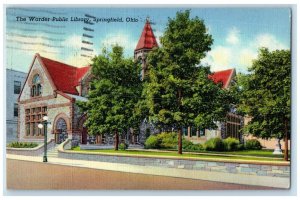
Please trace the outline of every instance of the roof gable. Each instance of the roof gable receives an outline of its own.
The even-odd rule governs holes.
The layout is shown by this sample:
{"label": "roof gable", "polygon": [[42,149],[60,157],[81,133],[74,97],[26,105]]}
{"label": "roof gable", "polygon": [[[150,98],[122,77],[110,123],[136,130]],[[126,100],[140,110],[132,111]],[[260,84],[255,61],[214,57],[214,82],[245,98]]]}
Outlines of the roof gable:
{"label": "roof gable", "polygon": [[[28,82],[33,73],[42,72],[44,72],[46,78],[47,77],[48,82],[53,91],[57,90],[57,89],[52,80],[50,75],[46,69],[45,68],[40,58],[40,56],[37,52],[34,56],[28,72],[24,83],[22,87],[21,91],[18,97],[18,101],[20,101],[23,95],[25,95],[24,98],[26,98],[26,95],[29,96],[28,91],[25,91],[28,93],[26,94],[23,94],[24,90],[27,85],[31,85]],[[41,77],[43,81],[44,77],[43,77]]]}
{"label": "roof gable", "polygon": [[227,69],[229,70],[224,70],[212,73],[213,74],[209,75],[209,78],[215,82],[216,83],[220,83],[221,81],[222,85],[222,88],[228,88],[230,84],[230,80],[231,81],[234,74],[235,74],[235,70],[233,69]]}
{"label": "roof gable", "polygon": [[158,47],[158,45],[152,29],[149,21],[147,20],[137,45],[135,49],[135,50],[144,49],[151,49],[155,47]]}

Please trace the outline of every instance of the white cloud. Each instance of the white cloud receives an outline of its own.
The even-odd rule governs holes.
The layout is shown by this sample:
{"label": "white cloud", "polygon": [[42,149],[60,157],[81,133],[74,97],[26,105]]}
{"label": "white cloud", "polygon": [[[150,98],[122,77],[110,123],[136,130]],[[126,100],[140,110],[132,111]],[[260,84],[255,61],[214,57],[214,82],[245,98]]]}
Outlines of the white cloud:
{"label": "white cloud", "polygon": [[79,54],[74,54],[76,55],[72,55],[68,57],[67,56],[65,63],[73,66],[79,67],[83,67],[87,66],[91,63],[91,59],[89,58],[84,57]]}
{"label": "white cloud", "polygon": [[163,32],[159,31],[155,31],[154,34],[156,38],[156,40],[159,46],[161,46],[161,44],[160,37],[163,36]]}
{"label": "white cloud", "polygon": [[248,68],[252,65],[253,60],[257,58],[259,52],[259,48],[264,47],[268,48],[269,50],[273,51],[277,49],[288,49],[288,46],[279,41],[274,35],[267,33],[257,35],[253,40],[247,41],[242,41],[239,36],[240,32],[235,28],[233,28],[226,37],[226,42],[224,45],[220,45],[212,48],[212,49],[202,61],[203,64],[207,64],[211,66],[211,71],[217,71],[232,68],[234,67],[237,71],[242,72],[246,72]]}
{"label": "white cloud", "polygon": [[217,71],[222,70],[229,66],[232,59],[232,51],[230,47],[218,46],[214,48],[207,54],[206,58],[204,58],[202,62],[203,64],[207,64],[211,66],[211,70],[213,71]]}
{"label": "white cloud", "polygon": [[138,41],[133,40],[129,33],[121,32],[115,32],[117,33],[112,33],[105,36],[100,42],[100,46],[102,50],[102,47],[111,48],[112,44],[113,45],[119,44],[118,45],[123,47],[124,49],[124,53],[130,56],[134,56],[133,55],[132,49],[135,49],[137,42]]}
{"label": "white cloud", "polygon": [[226,42],[229,44],[234,45],[236,45],[240,43],[240,31],[235,27],[233,27],[229,32],[226,38]]}
{"label": "white cloud", "polygon": [[273,35],[266,33],[262,34],[261,34],[256,37],[254,42],[253,45],[255,46],[253,47],[258,49],[262,47],[265,47],[272,51],[278,49],[288,49],[288,47],[282,43]]}
{"label": "white cloud", "polygon": [[14,51],[18,51],[25,55],[32,57],[33,57],[35,53],[39,53],[41,56],[56,60],[58,60],[60,55],[61,49],[59,44],[52,43],[45,39],[44,40],[45,35],[36,35],[36,37],[28,39],[18,35],[22,35],[18,33],[15,35],[6,35],[6,38],[7,46],[13,47],[13,53]]}
{"label": "white cloud", "polygon": [[[82,36],[80,35],[74,35],[76,34],[69,36],[63,43],[63,44],[67,49],[67,53],[65,56],[65,63],[78,67],[80,67],[87,66],[90,62],[91,64],[91,58],[85,57],[80,55],[83,54],[88,55],[92,57],[97,54],[96,50],[93,45],[82,43]],[[81,50],[81,47],[83,47],[94,50],[91,52],[89,52]]]}
{"label": "white cloud", "polygon": [[73,35],[68,37],[63,43],[63,45],[69,48],[76,48],[80,49],[82,45],[82,36],[80,35],[74,35],[76,34]]}
{"label": "white cloud", "polygon": [[254,51],[250,49],[245,48],[240,51],[238,59],[238,63],[237,67],[244,67],[251,66],[252,64],[253,59],[256,59],[257,57],[257,52]]}
{"label": "white cloud", "polygon": [[212,32],[212,26],[210,25],[206,25],[206,32],[209,34],[213,33]]}

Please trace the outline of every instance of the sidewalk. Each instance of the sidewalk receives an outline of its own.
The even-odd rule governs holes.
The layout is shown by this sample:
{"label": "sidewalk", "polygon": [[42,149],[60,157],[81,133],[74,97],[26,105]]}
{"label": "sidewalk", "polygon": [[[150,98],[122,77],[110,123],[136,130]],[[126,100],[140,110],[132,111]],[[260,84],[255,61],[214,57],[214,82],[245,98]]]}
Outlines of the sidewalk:
{"label": "sidewalk", "polygon": [[[207,171],[191,170],[184,169],[168,168],[148,166],[142,166],[126,164],[92,161],[63,159],[62,158],[48,157],[48,164],[60,165],[81,167],[84,168],[100,169],[102,170],[117,171],[131,173],[153,175],[174,177],[203,180],[220,182],[240,184],[260,186],[264,186],[277,188],[288,189],[290,186],[290,179],[283,177],[273,177],[259,176],[227,173]],[[24,156],[19,155],[7,154],[6,157],[8,159],[29,161],[36,162],[42,162],[42,156],[38,157]]]}

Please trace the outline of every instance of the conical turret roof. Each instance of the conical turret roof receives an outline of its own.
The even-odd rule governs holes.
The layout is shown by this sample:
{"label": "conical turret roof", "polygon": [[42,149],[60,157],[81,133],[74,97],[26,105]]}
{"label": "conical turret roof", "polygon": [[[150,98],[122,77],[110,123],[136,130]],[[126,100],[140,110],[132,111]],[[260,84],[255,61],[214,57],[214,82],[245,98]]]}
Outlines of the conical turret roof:
{"label": "conical turret roof", "polygon": [[135,49],[135,50],[144,49],[152,49],[153,47],[157,47],[158,45],[152,29],[150,23],[148,19],[147,19],[141,35],[137,45]]}

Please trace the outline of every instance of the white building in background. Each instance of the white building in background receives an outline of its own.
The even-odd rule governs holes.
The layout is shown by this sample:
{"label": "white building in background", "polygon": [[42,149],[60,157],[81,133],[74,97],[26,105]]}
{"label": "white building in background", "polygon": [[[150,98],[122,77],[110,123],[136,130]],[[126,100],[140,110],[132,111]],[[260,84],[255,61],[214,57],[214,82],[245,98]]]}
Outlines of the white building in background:
{"label": "white building in background", "polygon": [[13,141],[17,141],[17,132],[18,112],[18,98],[22,87],[25,81],[27,74],[23,72],[14,70],[12,69],[6,69],[6,142],[8,143]]}

